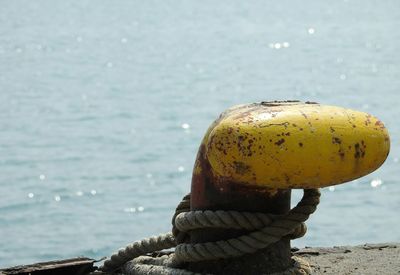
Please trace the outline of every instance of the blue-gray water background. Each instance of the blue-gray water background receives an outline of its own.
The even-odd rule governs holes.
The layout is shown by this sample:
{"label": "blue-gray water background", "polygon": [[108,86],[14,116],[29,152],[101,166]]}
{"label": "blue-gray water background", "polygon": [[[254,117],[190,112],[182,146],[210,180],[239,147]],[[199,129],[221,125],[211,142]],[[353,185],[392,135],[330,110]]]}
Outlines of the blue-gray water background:
{"label": "blue-gray water background", "polygon": [[[219,113],[231,105],[265,100],[294,99],[317,101],[326,104],[348,107],[372,113],[384,121],[391,134],[392,150],[385,164],[376,172],[352,183],[324,189],[319,209],[308,221],[309,231],[305,237],[292,243],[296,246],[327,246],[371,242],[400,241],[399,122],[400,114],[400,5],[400,1],[240,1],[56,1],[0,0],[0,267],[81,255],[98,258],[105,256],[131,241],[170,230],[170,218],[179,199],[189,191],[192,165],[201,139],[208,126]],[[295,191],[293,204],[299,199],[301,192]]]}

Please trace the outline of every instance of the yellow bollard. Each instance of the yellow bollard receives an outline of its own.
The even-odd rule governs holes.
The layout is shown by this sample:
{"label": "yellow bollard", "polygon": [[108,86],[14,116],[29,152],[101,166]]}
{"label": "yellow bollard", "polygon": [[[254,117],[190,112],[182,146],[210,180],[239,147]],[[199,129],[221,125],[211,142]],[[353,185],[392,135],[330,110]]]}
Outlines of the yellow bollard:
{"label": "yellow bollard", "polygon": [[[225,111],[209,128],[200,146],[193,172],[191,192],[191,210],[230,210],[284,214],[290,210],[290,190],[294,188],[308,189],[324,187],[343,183],[361,177],[377,169],[385,160],[389,152],[390,144],[388,132],[382,122],[370,114],[338,107],[322,105],[316,103],[293,101],[273,101],[235,106]],[[240,259],[194,263],[189,266],[192,271],[211,272],[219,274],[266,274],[284,270],[291,264],[290,242],[288,238],[284,238],[273,245],[253,255],[245,256]],[[244,231],[215,229],[191,231],[191,241],[195,243],[232,238],[242,235]]]}

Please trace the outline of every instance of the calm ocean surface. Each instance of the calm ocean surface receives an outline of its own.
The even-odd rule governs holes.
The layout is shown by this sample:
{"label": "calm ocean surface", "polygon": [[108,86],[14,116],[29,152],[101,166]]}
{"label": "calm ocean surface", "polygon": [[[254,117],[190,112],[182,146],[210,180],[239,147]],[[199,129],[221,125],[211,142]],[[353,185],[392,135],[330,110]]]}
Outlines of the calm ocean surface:
{"label": "calm ocean surface", "polygon": [[[348,107],[372,113],[384,121],[391,134],[392,150],[385,164],[376,172],[349,184],[323,189],[322,201],[317,211],[307,223],[309,230],[305,238],[292,242],[294,246],[326,246],[372,242],[400,241],[400,121],[400,5],[399,1],[206,1],[104,1],[0,0],[0,267],[81,255],[97,258],[108,255],[131,241],[170,230],[170,221],[174,208],[182,196],[190,190],[191,170],[200,141],[210,123],[225,109],[236,104],[267,100],[298,99]],[[293,196],[293,204],[297,202],[302,192],[296,191]]]}

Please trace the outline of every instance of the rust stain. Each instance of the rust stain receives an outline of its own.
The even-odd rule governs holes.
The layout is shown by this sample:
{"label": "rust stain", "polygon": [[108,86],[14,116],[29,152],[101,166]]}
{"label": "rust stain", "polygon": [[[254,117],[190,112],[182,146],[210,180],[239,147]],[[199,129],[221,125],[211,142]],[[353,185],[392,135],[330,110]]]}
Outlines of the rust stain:
{"label": "rust stain", "polygon": [[291,105],[301,104],[302,103],[298,100],[277,100],[273,101],[262,101],[260,104],[264,106],[273,107],[277,106],[288,105],[288,102]]}
{"label": "rust stain", "polygon": [[379,120],[378,119],[375,123],[375,126],[377,126],[381,129],[385,129],[385,127],[383,123]]}
{"label": "rust stain", "polygon": [[240,112],[232,117],[233,120],[239,120],[249,118],[252,113],[253,112],[258,110],[259,109],[258,106],[254,106],[247,108],[247,110],[242,112]]}
{"label": "rust stain", "polygon": [[342,142],[340,138],[336,137],[332,137],[332,143],[335,144],[341,144]]}
{"label": "rust stain", "polygon": [[264,128],[274,126],[284,126],[286,129],[290,123],[289,122],[285,122],[283,123],[273,123],[263,124],[259,125],[259,128]]}
{"label": "rust stain", "polygon": [[359,159],[364,157],[365,156],[366,146],[364,143],[364,141],[361,141],[361,146],[360,143],[356,143],[354,146],[355,151],[354,155],[355,159]]}
{"label": "rust stain", "polygon": [[283,139],[281,139],[276,142],[274,143],[279,146],[280,145],[284,143],[285,141],[285,139],[281,138]]}
{"label": "rust stain", "polygon": [[290,178],[285,172],[284,176],[285,178],[285,182],[288,184],[290,184]]}
{"label": "rust stain", "polygon": [[249,139],[249,135],[250,134],[246,133],[243,135],[238,136],[237,146],[240,153],[244,156],[252,156],[252,146],[254,141],[253,139]]}
{"label": "rust stain", "polygon": [[345,156],[345,154],[342,148],[340,148],[338,152],[339,156],[340,156],[341,160],[344,160]]}
{"label": "rust stain", "polygon": [[370,125],[371,124],[371,120],[369,119],[372,117],[369,113],[368,115],[367,113],[366,118],[365,122],[364,122],[366,126]]}
{"label": "rust stain", "polygon": [[360,146],[359,142],[358,144],[357,142],[354,146],[355,150],[355,154],[354,155],[355,159],[359,159],[361,155]]}
{"label": "rust stain", "polygon": [[233,164],[233,165],[235,169],[236,173],[243,175],[249,172],[250,170],[250,166],[245,164],[242,162],[238,161],[234,161]]}

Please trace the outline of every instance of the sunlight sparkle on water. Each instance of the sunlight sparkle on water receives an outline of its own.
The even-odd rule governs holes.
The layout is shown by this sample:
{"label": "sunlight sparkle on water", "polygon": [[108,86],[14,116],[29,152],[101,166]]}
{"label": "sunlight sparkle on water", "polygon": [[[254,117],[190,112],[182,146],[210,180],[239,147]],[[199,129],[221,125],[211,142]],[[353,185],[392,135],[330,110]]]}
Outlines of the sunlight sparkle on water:
{"label": "sunlight sparkle on water", "polygon": [[46,178],[47,177],[43,174],[39,175],[39,177],[40,180],[45,180]]}
{"label": "sunlight sparkle on water", "polygon": [[279,49],[286,48],[290,47],[290,43],[288,42],[279,43],[281,42],[275,42],[277,43],[270,43],[269,46],[270,48],[275,49]]}
{"label": "sunlight sparkle on water", "polygon": [[185,129],[185,130],[190,128],[190,125],[188,123],[184,123],[180,126],[184,129]]}
{"label": "sunlight sparkle on water", "polygon": [[58,202],[62,199],[61,198],[59,195],[55,195],[57,196],[54,196],[54,200],[57,202]]}
{"label": "sunlight sparkle on water", "polygon": [[185,168],[183,166],[179,166],[178,169],[179,172],[184,172],[185,170]]}
{"label": "sunlight sparkle on water", "polygon": [[29,198],[33,198],[34,196],[34,194],[33,193],[29,193],[28,196]]}
{"label": "sunlight sparkle on water", "polygon": [[373,180],[372,180],[370,184],[372,186],[370,187],[376,188],[383,184],[383,181],[380,179],[375,179]]}
{"label": "sunlight sparkle on water", "polygon": [[90,191],[91,195],[93,195],[93,196],[97,194],[97,191],[93,189],[93,190]]}
{"label": "sunlight sparkle on water", "polygon": [[124,212],[131,213],[132,213],[136,212],[136,208],[135,207],[132,207],[128,208],[124,208]]}
{"label": "sunlight sparkle on water", "polygon": [[315,29],[313,28],[309,28],[308,31],[308,33],[312,35],[313,34],[315,33]]}
{"label": "sunlight sparkle on water", "polygon": [[129,213],[142,212],[144,211],[144,207],[142,206],[138,206],[140,207],[135,208],[137,207],[128,207],[123,209],[123,211]]}

